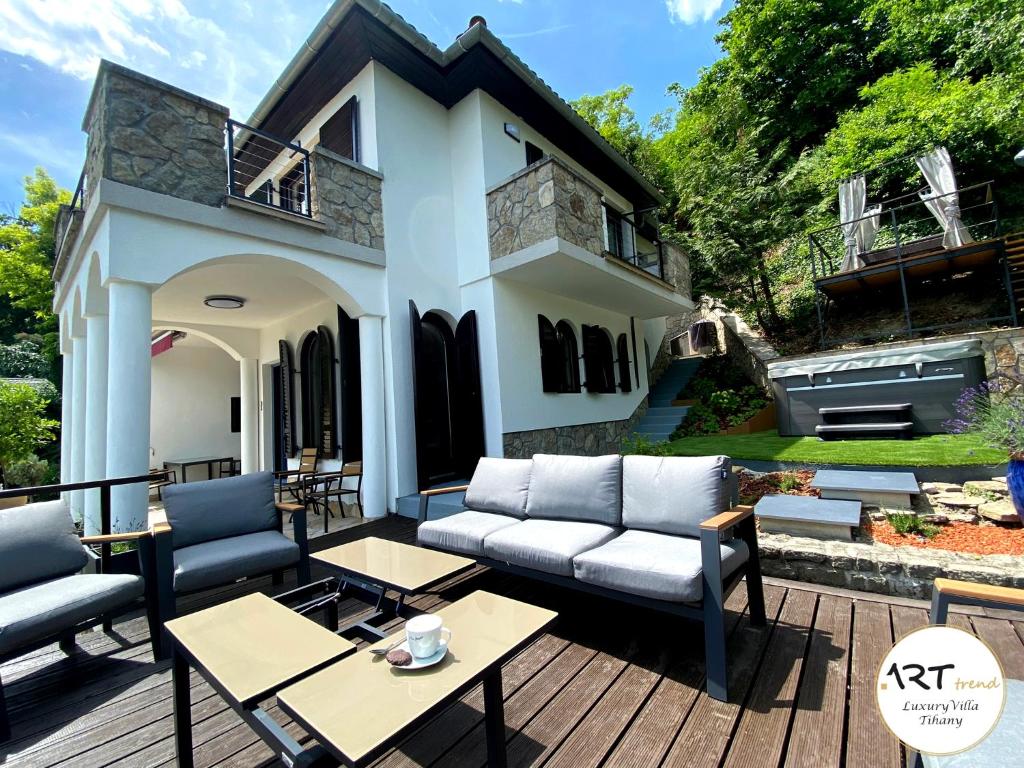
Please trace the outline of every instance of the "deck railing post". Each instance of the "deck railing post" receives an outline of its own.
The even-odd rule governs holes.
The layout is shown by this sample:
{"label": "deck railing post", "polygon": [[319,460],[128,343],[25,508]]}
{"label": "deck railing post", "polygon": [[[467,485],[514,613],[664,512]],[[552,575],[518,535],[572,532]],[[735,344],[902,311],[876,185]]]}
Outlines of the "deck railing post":
{"label": "deck railing post", "polygon": [[227,192],[229,196],[233,194],[234,180],[234,128],[233,121],[228,119],[226,123],[227,141],[227,159],[228,169]]}
{"label": "deck railing post", "polygon": [[892,224],[894,237],[896,258],[899,276],[908,336],[913,336],[913,328],[911,314],[909,304],[909,299],[905,275],[905,269],[902,257],[902,251],[897,219],[896,212],[896,208],[890,210],[890,216]]}

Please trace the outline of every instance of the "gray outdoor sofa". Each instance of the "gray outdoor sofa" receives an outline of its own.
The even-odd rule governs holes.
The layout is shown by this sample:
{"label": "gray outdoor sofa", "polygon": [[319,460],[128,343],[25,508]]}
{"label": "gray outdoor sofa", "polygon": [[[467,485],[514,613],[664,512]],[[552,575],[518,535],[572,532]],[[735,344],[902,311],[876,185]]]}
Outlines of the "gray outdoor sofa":
{"label": "gray outdoor sofa", "polygon": [[[421,546],[469,555],[483,564],[704,622],[708,695],[727,700],[724,600],[745,575],[749,618],[754,625],[765,624],[764,601],[752,507],[732,507],[735,485],[729,457],[567,456],[537,454],[531,460],[482,458],[469,485],[428,490],[421,494],[418,541]],[[429,499],[437,494],[464,491],[466,511],[434,521],[427,521]]]}

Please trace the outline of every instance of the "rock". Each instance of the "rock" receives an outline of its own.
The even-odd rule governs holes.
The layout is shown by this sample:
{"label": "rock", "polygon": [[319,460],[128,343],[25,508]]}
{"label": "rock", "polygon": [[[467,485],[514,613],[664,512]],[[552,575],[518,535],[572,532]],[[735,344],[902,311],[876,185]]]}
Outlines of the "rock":
{"label": "rock", "polygon": [[961,493],[961,486],[955,484],[939,482],[926,482],[920,484],[922,493],[931,495],[949,493]]}
{"label": "rock", "polygon": [[972,497],[961,494],[941,494],[933,498],[933,502],[944,506],[958,508],[975,508],[982,504],[986,503],[987,499],[980,497]]}
{"label": "rock", "polygon": [[1017,523],[1022,522],[1012,503],[1007,499],[993,502],[987,502],[979,506],[978,511],[981,516],[993,521],[1007,523]]}
{"label": "rock", "polygon": [[972,481],[964,485],[964,493],[988,498],[989,494],[994,494],[1003,497],[1010,495],[1005,481],[1001,482],[994,480],[984,480],[980,481]]}
{"label": "rock", "polygon": [[938,513],[928,513],[920,516],[920,518],[923,522],[928,523],[942,525],[949,524],[950,518],[946,515]]}
{"label": "rock", "polygon": [[868,513],[869,518],[874,522],[882,522],[886,521],[887,517],[886,513],[879,511]]}

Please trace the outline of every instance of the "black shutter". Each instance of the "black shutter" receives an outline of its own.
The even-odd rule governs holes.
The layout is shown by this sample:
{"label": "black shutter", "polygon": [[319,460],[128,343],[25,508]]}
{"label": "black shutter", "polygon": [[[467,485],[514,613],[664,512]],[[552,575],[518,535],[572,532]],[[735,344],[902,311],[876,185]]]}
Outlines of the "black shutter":
{"label": "black shutter", "polygon": [[619,386],[622,392],[627,393],[632,391],[632,375],[630,370],[629,349],[628,339],[626,334],[620,334],[617,340],[617,348],[616,352],[619,375]]}
{"label": "black shutter", "polygon": [[579,355],[577,342],[574,330],[566,321],[560,321],[556,326],[556,332],[560,349],[560,374],[562,378],[563,392],[570,393],[579,393],[581,389],[579,371]]}
{"label": "black shutter", "polygon": [[539,338],[541,357],[542,387],[544,392],[557,393],[565,391],[562,372],[561,350],[555,328],[545,316],[538,314]]}
{"label": "black shutter", "polygon": [[336,385],[336,370],[337,362],[334,352],[334,346],[331,332],[326,326],[319,326],[317,330],[318,339],[317,350],[319,358],[319,377],[315,384],[319,387],[320,407],[317,416],[319,420],[319,438],[318,445],[319,455],[324,458],[335,458],[338,445]]}
{"label": "black shutter", "polygon": [[606,331],[599,327],[584,325],[582,330],[584,366],[586,379],[585,385],[590,393],[613,393],[615,390],[613,357],[611,343]]}
{"label": "black shutter", "polygon": [[281,419],[278,427],[280,431],[281,441],[286,458],[292,458],[295,453],[295,415],[293,386],[294,364],[291,348],[286,340],[279,340],[279,353],[280,363],[279,367],[281,400]]}
{"label": "black shutter", "polygon": [[454,438],[457,470],[465,478],[471,477],[479,460],[485,452],[483,409],[477,324],[475,311],[471,310],[465,313],[456,326],[455,337],[457,378],[453,417],[455,424]]}
{"label": "black shutter", "polygon": [[341,377],[340,382],[341,397],[340,408],[340,428],[342,459],[344,463],[362,460],[361,385],[361,368],[358,320],[349,317],[339,305],[338,310],[339,338],[339,353]]}
{"label": "black shutter", "polygon": [[411,333],[411,344],[413,356],[413,366],[412,375],[415,436],[415,442],[417,453],[417,466],[418,488],[422,490],[429,487],[426,465],[424,458],[426,447],[426,426],[423,422],[425,418],[424,409],[427,404],[420,402],[421,368],[423,364],[422,339],[422,322],[415,301],[409,300],[409,306]]}
{"label": "black shutter", "polygon": [[320,142],[321,146],[355,162],[360,162],[358,104],[356,98],[352,97],[330,118],[323,125],[320,130]]}

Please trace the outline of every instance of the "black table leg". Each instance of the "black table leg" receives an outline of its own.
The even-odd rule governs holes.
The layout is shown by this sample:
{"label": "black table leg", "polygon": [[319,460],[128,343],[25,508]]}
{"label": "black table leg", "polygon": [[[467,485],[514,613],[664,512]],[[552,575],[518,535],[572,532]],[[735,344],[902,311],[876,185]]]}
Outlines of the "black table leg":
{"label": "black table leg", "polygon": [[177,760],[179,768],[193,768],[193,753],[190,694],[190,675],[189,664],[185,658],[178,650],[175,643],[172,653],[172,670],[173,704]]}
{"label": "black table leg", "polygon": [[487,762],[488,768],[506,768],[506,746],[501,669],[497,668],[483,679],[483,688],[485,708],[485,726],[487,750]]}

